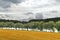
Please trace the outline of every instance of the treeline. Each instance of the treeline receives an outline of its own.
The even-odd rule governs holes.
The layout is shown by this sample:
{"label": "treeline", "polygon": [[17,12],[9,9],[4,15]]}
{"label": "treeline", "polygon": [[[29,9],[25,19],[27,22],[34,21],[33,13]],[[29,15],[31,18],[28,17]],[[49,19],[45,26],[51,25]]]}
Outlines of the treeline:
{"label": "treeline", "polygon": [[31,29],[40,29],[38,30],[43,31],[43,29],[44,29],[48,30],[47,29],[51,30],[49,29],[53,30],[54,33],[55,29],[59,31],[60,31],[60,21],[55,22],[53,21],[46,22],[40,21],[41,22],[36,21],[38,22],[31,22],[25,23],[15,22],[17,23],[11,22],[0,22],[0,28],[6,27],[13,28],[17,28],[15,29],[20,28],[26,28],[28,31],[29,27]]}

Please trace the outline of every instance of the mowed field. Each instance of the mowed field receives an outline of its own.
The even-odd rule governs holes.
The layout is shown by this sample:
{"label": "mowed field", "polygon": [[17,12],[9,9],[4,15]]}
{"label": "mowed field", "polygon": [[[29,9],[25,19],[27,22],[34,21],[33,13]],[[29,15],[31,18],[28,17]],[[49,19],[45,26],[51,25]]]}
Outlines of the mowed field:
{"label": "mowed field", "polygon": [[0,30],[0,40],[60,40],[60,33],[52,33],[44,32],[40,32],[30,31],[26,31],[14,30]]}

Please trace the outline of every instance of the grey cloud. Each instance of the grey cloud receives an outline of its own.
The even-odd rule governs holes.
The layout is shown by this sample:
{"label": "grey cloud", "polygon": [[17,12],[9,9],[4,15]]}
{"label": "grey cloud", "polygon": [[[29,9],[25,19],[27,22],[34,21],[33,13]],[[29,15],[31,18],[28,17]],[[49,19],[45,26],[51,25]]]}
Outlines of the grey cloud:
{"label": "grey cloud", "polygon": [[58,2],[60,2],[60,0],[55,0]]}
{"label": "grey cloud", "polygon": [[0,12],[4,12],[8,10],[9,9],[5,9],[0,7]]}
{"label": "grey cloud", "polygon": [[18,4],[16,3],[20,3],[24,0],[4,0],[2,1],[13,3]]}
{"label": "grey cloud", "polygon": [[35,16],[36,19],[43,19],[43,14],[41,13],[36,13]]}
{"label": "grey cloud", "polygon": [[28,13],[24,13],[24,15],[32,15],[34,13],[30,12],[26,12]]}
{"label": "grey cloud", "polygon": [[56,3],[59,4],[60,4],[60,0],[56,0]]}
{"label": "grey cloud", "polygon": [[0,7],[5,8],[7,8],[11,6],[11,4],[17,4],[23,2],[25,0],[0,0]]}
{"label": "grey cloud", "polygon": [[9,7],[10,7],[10,3],[5,2],[1,0],[0,1],[0,7],[4,8]]}
{"label": "grey cloud", "polygon": [[0,0],[0,12],[10,11],[8,10],[9,6],[10,8],[12,4],[16,4],[16,5],[20,3],[26,1],[24,0]]}

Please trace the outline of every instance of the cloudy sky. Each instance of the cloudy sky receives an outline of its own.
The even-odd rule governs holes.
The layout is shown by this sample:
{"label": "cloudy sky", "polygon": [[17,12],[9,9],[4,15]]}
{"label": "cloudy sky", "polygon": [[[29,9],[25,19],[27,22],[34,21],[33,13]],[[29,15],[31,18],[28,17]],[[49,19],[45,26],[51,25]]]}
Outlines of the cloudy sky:
{"label": "cloudy sky", "polygon": [[[19,17],[20,16],[20,17],[23,17],[24,16],[26,18],[26,17],[28,18],[28,17],[31,17],[31,14],[33,18],[36,18],[34,16],[36,16],[35,14],[40,13],[40,14],[43,14],[44,18],[47,18],[48,17],[50,18],[50,17],[57,17],[57,16],[60,16],[60,0],[0,0],[0,14],[15,14],[16,17],[18,16]],[[30,11],[31,13],[29,13]],[[28,13],[26,14],[26,13]],[[30,14],[28,15],[28,14]],[[51,15],[49,16],[49,15]],[[57,14],[57,15],[56,14]],[[28,16],[27,16],[28,15]],[[30,15],[30,16],[29,15]],[[56,16],[55,16],[56,15]]]}

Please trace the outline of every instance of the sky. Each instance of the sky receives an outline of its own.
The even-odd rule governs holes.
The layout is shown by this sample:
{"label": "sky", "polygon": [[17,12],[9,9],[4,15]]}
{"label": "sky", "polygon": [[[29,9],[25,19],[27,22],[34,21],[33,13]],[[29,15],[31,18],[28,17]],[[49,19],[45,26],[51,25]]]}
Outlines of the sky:
{"label": "sky", "polygon": [[[60,17],[60,0],[0,0],[0,14],[11,14],[9,16],[13,15],[15,18],[13,19],[17,19],[19,20],[24,19],[22,20],[28,19],[30,19],[37,18],[35,17],[39,15],[35,15],[38,14],[38,13],[43,15],[43,18],[49,18],[56,17]],[[39,16],[39,17],[40,17],[41,16]],[[19,18],[20,19],[18,19],[18,18]]]}

